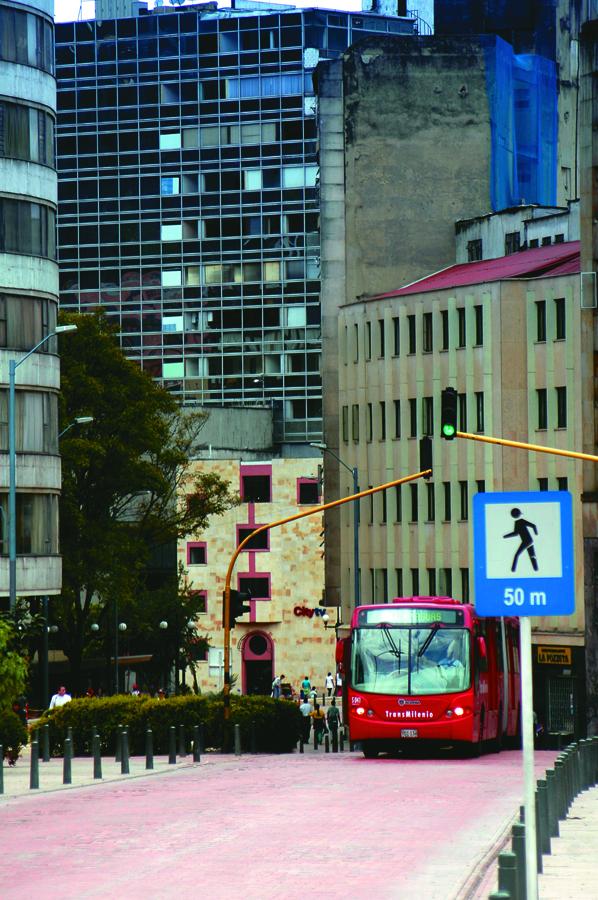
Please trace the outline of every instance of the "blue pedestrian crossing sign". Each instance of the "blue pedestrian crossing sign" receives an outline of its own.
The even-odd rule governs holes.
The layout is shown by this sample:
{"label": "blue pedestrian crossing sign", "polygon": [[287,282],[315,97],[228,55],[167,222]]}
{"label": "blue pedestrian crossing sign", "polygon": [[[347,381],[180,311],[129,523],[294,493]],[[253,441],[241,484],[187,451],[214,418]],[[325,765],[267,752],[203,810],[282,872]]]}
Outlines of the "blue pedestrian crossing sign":
{"label": "blue pedestrian crossing sign", "polygon": [[475,605],[478,614],[484,616],[551,616],[572,614],[575,610],[572,499],[567,491],[538,492],[477,493],[473,499],[473,526]]}

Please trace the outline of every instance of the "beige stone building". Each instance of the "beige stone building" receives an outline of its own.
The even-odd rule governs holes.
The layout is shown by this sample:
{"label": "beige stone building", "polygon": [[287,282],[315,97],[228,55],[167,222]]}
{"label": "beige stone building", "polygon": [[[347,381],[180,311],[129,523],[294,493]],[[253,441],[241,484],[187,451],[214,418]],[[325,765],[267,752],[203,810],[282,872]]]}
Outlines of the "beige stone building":
{"label": "beige stone building", "polygon": [[[234,692],[269,694],[274,675],[282,674],[297,692],[306,673],[319,691],[323,690],[326,673],[335,670],[335,638],[336,610],[329,610],[329,620],[325,621],[326,610],[323,605],[324,577],[324,542],[322,513],[318,513],[263,533],[240,554],[233,571],[231,588],[251,592],[250,612],[240,619],[231,633],[231,661]],[[239,542],[258,526],[289,517],[319,503],[318,465],[322,456],[304,448],[311,455],[290,457],[254,452],[239,454],[211,451],[217,458],[203,458],[195,463],[205,472],[213,472],[230,481],[241,497],[241,503],[220,517],[213,518],[207,531],[198,537],[181,542],[178,548],[179,559],[184,565],[193,588],[204,596],[203,610],[197,623],[198,634],[209,636],[210,648],[205,660],[199,663],[197,677],[201,691],[217,691],[223,688],[223,659],[222,596],[229,562]]]}
{"label": "beige stone building", "polygon": [[[583,408],[592,385],[582,381],[581,334],[588,311],[581,309],[579,290],[579,245],[576,241],[532,250],[499,259],[455,266],[396,291],[359,300],[342,308],[339,317],[339,455],[351,466],[357,466],[362,488],[419,471],[419,439],[425,434],[433,437],[433,478],[427,482],[420,480],[362,502],[360,536],[361,602],[384,602],[395,596],[446,594],[474,603],[471,501],[477,491],[569,490],[574,499],[576,610],[574,616],[533,619],[535,645],[565,647],[567,663],[560,670],[536,664],[537,708],[544,712],[551,703],[552,730],[573,730],[573,718],[581,714],[583,692],[584,580],[582,509],[582,463],[570,459],[465,440],[445,441],[439,437],[441,390],[450,385],[458,391],[459,430],[560,448],[581,450],[585,444]],[[344,510],[341,514],[341,596],[350,597],[352,581],[352,517]]]}

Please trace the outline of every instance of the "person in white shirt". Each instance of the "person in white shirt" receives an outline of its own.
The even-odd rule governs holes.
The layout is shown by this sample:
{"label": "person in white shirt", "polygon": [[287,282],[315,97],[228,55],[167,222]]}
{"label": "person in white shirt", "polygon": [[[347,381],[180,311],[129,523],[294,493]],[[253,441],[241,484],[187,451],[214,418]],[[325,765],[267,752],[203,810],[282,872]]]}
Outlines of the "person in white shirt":
{"label": "person in white shirt", "polygon": [[328,697],[332,696],[335,684],[333,677],[331,672],[328,672],[325,681],[325,685],[327,692]]}
{"label": "person in white shirt", "polygon": [[57,693],[53,695],[51,699],[49,708],[51,709],[62,706],[71,701],[72,698],[71,695],[66,692],[66,688],[64,686],[60,686]]}

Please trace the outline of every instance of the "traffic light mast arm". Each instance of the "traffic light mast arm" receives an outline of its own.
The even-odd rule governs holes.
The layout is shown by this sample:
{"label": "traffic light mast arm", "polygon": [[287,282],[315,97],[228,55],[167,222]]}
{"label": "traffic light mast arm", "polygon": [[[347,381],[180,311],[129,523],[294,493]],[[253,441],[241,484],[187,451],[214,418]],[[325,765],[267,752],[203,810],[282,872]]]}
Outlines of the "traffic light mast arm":
{"label": "traffic light mast arm", "polygon": [[525,450],[550,454],[585,460],[592,462],[598,462],[598,456],[588,454],[579,452],[509,440],[495,437],[456,431],[456,437],[460,438],[512,447]]}
{"label": "traffic light mast arm", "polygon": [[232,573],[237,559],[249,541],[257,534],[288,523],[374,494],[381,491],[431,475],[433,469],[426,469],[420,472],[403,477],[327,503],[312,507],[308,510],[293,515],[258,527],[243,539],[236,549],[231,558],[226,574],[224,592],[224,687],[223,691],[224,707],[224,719],[228,720],[230,715],[230,602]]}

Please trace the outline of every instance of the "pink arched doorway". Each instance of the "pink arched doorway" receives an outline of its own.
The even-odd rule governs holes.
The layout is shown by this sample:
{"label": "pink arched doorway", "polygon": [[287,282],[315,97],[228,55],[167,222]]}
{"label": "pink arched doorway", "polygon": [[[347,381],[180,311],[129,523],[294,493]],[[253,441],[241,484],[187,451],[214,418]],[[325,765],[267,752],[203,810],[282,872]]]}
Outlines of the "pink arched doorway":
{"label": "pink arched doorway", "polygon": [[257,694],[269,696],[272,689],[274,652],[272,639],[267,633],[260,631],[254,631],[247,634],[244,639],[242,649],[242,689],[244,694]]}

